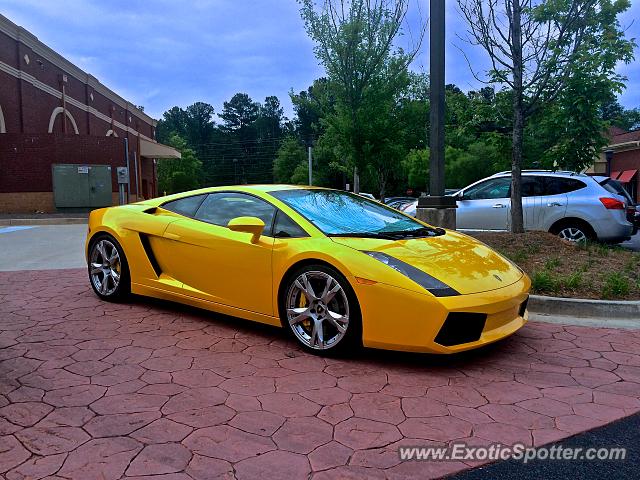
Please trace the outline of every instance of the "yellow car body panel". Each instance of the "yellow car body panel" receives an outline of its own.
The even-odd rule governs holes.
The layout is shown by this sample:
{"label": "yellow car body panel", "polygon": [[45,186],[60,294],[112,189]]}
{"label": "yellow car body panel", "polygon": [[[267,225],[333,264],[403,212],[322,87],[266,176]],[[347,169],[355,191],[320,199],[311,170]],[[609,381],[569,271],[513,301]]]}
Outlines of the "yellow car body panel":
{"label": "yellow car body panel", "polygon": [[[526,314],[521,308],[528,297],[531,282],[520,269],[482,243],[458,232],[448,231],[442,236],[391,241],[383,239],[330,237],[293,209],[268,193],[279,190],[301,188],[315,188],[278,185],[216,187],[178,194],[123,206],[94,210],[90,216],[86,247],[88,251],[92,238],[102,232],[112,235],[123,248],[130,271],[132,293],[179,302],[212,311],[278,326],[282,325],[279,313],[279,290],[287,273],[302,262],[329,264],[343,274],[355,292],[362,315],[362,341],[365,346],[417,352],[452,353],[479,347],[510,335],[526,324]],[[301,238],[274,238],[263,235],[254,243],[250,234],[176,214],[161,207],[167,202],[189,196],[215,192],[241,192],[261,198],[286,214],[309,235]],[[479,340],[452,346],[441,345],[434,340],[450,312],[486,314],[486,322]],[[461,295],[437,297],[406,276],[361,251],[382,252],[418,268],[455,289]]]}

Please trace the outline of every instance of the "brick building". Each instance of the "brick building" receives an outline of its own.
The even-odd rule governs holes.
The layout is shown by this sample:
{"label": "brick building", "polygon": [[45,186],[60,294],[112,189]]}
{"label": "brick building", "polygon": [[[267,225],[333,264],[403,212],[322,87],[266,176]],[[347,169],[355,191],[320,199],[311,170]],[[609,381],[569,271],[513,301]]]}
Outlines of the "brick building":
{"label": "brick building", "polygon": [[157,196],[156,158],[181,158],[178,151],[155,141],[156,121],[38,40],[34,35],[0,15],[0,213],[41,211],[50,212],[67,208],[85,209],[119,203],[117,167],[128,167],[129,181],[124,187],[125,199],[132,200]]}
{"label": "brick building", "polygon": [[604,148],[599,157],[592,168],[588,170],[588,173],[603,175],[608,175],[622,183],[625,188],[630,194],[636,203],[640,202],[640,130],[626,131],[616,127],[612,127],[609,132],[610,141],[608,146]]}

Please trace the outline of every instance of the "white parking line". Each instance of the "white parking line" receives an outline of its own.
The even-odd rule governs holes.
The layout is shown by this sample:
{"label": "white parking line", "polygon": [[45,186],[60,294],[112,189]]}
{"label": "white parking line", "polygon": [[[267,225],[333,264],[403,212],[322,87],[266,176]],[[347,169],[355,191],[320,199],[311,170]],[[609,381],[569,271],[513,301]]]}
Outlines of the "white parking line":
{"label": "white parking line", "polygon": [[10,226],[8,227],[0,227],[0,234],[7,233],[35,228],[37,227],[33,226]]}

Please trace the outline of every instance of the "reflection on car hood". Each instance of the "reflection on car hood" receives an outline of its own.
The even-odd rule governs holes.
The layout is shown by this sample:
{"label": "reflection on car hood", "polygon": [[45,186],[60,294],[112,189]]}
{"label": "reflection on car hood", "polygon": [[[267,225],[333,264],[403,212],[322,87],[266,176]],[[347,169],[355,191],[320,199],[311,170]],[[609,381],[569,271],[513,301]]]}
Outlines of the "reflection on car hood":
{"label": "reflection on car hood", "polygon": [[332,237],[333,241],[358,250],[383,252],[417,268],[445,283],[462,294],[479,293],[511,285],[522,278],[523,273],[509,261],[482,243],[468,236],[448,230],[446,235],[423,238],[412,238],[398,241],[370,238]]}

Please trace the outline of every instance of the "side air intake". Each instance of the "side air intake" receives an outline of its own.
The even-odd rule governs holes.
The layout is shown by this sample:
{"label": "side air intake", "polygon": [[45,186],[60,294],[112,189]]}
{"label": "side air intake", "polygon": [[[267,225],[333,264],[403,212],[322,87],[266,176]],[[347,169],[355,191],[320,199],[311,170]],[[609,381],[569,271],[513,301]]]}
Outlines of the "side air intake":
{"label": "side air intake", "polygon": [[158,262],[153,252],[148,236],[144,234],[140,233],[140,240],[146,255],[157,277],[161,277],[162,271]]}

